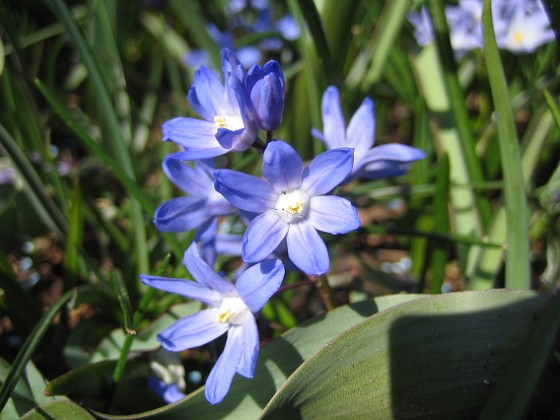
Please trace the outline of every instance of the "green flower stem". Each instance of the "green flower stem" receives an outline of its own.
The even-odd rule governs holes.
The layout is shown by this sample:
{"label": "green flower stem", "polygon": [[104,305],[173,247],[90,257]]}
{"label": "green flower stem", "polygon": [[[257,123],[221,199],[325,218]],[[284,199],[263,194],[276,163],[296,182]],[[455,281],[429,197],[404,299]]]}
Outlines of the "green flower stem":
{"label": "green flower stem", "polygon": [[327,310],[330,311],[336,308],[336,300],[333,292],[328,282],[327,276],[323,274],[318,276],[314,275],[308,275],[308,278],[314,283],[318,290],[321,298]]}

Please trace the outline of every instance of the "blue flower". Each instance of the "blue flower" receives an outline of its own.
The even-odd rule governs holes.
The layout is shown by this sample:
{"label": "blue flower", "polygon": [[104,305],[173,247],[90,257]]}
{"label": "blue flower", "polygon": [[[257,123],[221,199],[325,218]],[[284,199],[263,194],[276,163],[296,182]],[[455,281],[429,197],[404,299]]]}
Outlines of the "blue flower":
{"label": "blue flower", "polygon": [[400,175],[406,172],[410,163],[425,157],[425,153],[419,149],[400,144],[387,144],[373,147],[375,140],[375,121],[373,101],[369,98],[365,98],[361,105],[351,119],[347,129],[342,112],[338,89],[331,85],[323,94],[322,105],[323,133],[315,129],[311,132],[315,137],[322,141],[329,150],[348,147],[354,149],[354,162],[352,170],[346,181],[356,177],[375,178],[380,178]]}
{"label": "blue flower", "polygon": [[243,238],[243,259],[247,262],[259,262],[272,254],[285,238],[289,257],[296,266],[308,274],[325,274],[329,268],[329,258],[327,248],[317,231],[335,234],[346,233],[359,227],[360,221],[356,210],[349,201],[343,198],[326,194],[340,184],[351,172],[353,160],[353,150],[348,148],[331,150],[318,155],[305,169],[303,161],[294,149],[283,141],[274,141],[269,143],[264,153],[262,173],[266,181],[250,175],[226,169],[221,169],[214,172],[216,190],[223,194],[233,205],[242,210],[259,214],[249,224]]}
{"label": "blue flower", "polygon": [[224,350],[212,370],[206,382],[205,393],[207,400],[212,404],[216,404],[223,400],[229,390],[234,374],[237,373],[248,378],[253,378],[259,347],[259,338],[254,313],[258,312],[281,285],[285,271],[280,260],[268,260],[247,269],[239,277],[235,285],[214,272],[199,256],[197,246],[193,243],[185,253],[183,263],[196,281],[194,282],[182,279],[143,275],[139,276],[144,284],[162,290],[198,300],[210,307],[197,313],[178,320],[158,335],[158,339],[166,350],[175,352],[200,346],[211,341],[227,332],[227,338]]}
{"label": "blue flower", "polygon": [[426,7],[424,6],[417,12],[408,13],[407,17],[408,21],[413,25],[414,29],[414,36],[418,44],[423,47],[430,44],[434,41],[434,31],[432,22]]}
{"label": "blue flower", "polygon": [[205,67],[201,67],[195,72],[193,84],[188,94],[188,99],[192,107],[203,119],[183,117],[178,117],[165,122],[162,127],[165,140],[173,141],[182,147],[183,151],[173,155],[179,159],[186,160],[206,159],[222,155],[228,152],[239,152],[247,150],[255,141],[257,133],[257,126],[248,118],[246,101],[247,96],[244,84],[245,71],[233,53],[227,49],[221,51],[224,77],[224,85],[220,80],[217,75]]}
{"label": "blue flower", "polygon": [[517,53],[531,53],[544,44],[554,40],[554,33],[550,26],[550,23],[546,12],[541,2],[536,0],[522,0],[506,1],[502,0],[495,3],[500,9],[501,13],[496,13],[493,8],[493,21],[496,27],[496,22],[500,22],[500,29],[495,29],[498,47],[504,49]]}
{"label": "blue flower", "polygon": [[178,187],[189,195],[170,199],[158,207],[154,216],[154,223],[159,230],[165,232],[185,232],[197,228],[202,227],[217,217],[234,213],[235,209],[223,196],[214,189],[213,166],[212,161],[195,161],[193,166],[179,161],[175,155],[169,155],[163,161],[163,169],[168,178]]}

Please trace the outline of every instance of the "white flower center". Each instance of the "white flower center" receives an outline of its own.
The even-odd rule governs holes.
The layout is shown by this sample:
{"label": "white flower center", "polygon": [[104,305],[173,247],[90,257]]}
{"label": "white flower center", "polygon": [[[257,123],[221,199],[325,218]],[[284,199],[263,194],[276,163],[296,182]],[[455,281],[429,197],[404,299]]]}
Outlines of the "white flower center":
{"label": "white flower center", "polygon": [[524,39],[523,33],[519,30],[518,30],[514,32],[513,39],[515,44],[520,45],[523,43]]}
{"label": "white flower center", "polygon": [[304,219],[307,215],[309,208],[309,196],[302,190],[297,189],[288,192],[284,192],[278,196],[275,205],[275,209],[281,218],[288,223],[296,223]]}
{"label": "white flower center", "polygon": [[244,128],[244,124],[242,119],[240,116],[228,115],[218,115],[214,117],[214,122],[218,128],[225,128],[229,130],[234,131]]}
{"label": "white flower center", "polygon": [[226,297],[223,299],[219,308],[219,313],[216,322],[220,323],[241,324],[244,322],[246,316],[250,314],[250,310],[249,309],[244,302],[240,297],[234,296],[236,297]]}

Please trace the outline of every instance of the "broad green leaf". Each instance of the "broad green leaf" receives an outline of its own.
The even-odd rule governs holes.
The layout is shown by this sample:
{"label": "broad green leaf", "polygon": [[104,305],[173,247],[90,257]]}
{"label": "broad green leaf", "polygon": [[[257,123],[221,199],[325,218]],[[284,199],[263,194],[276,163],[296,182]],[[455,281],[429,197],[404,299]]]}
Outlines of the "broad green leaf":
{"label": "broad green leaf", "polygon": [[45,418],[60,419],[85,420],[95,419],[88,411],[76,403],[69,401],[54,401],[42,405],[32,410],[20,418],[23,420],[44,420]]}
{"label": "broad green leaf", "polygon": [[555,296],[540,315],[535,324],[516,353],[513,361],[505,372],[488,402],[484,408],[481,418],[488,420],[500,417],[510,419],[515,418],[522,419],[527,406],[557,340],[560,323],[560,298]]}
{"label": "broad green leaf", "polygon": [[[106,360],[88,364],[70,371],[49,382],[45,388],[45,395],[51,396],[60,395],[77,396],[100,397],[106,396],[110,390],[112,386],[113,373],[117,364],[117,360]],[[125,376],[130,377],[135,377],[146,376],[148,372],[148,366],[146,361],[135,360],[130,362],[127,370]]]}
{"label": "broad green leaf", "polygon": [[[254,379],[249,380],[236,375],[226,398],[220,404],[213,406],[206,401],[202,388],[181,401],[152,411],[127,416],[128,419],[139,418],[182,419],[186,418],[209,419],[247,419],[256,418],[274,393],[303,361],[325,346],[327,342],[350,327],[376,312],[381,311],[398,304],[418,299],[424,299],[426,295],[410,295],[403,294],[382,297],[345,306],[338,308],[299,326],[289,331],[280,337],[275,339],[260,352]],[[108,419],[126,418],[99,413],[95,413],[98,417]]]}
{"label": "broad green leaf", "polygon": [[[274,396],[263,412],[262,418],[472,418],[479,416],[484,403],[500,379],[505,367],[513,358],[517,349],[527,333],[534,327],[543,307],[552,301],[552,296],[528,291],[503,289],[435,295],[390,308],[371,317],[337,337],[298,369]],[[535,399],[534,408],[547,410],[559,405],[557,396],[560,391],[560,365],[551,360]]]}
{"label": "broad green leaf", "polygon": [[513,288],[530,288],[530,271],[529,236],[527,199],[515,124],[506,81],[494,33],[490,0],[484,0],[483,17],[484,53],[493,100],[497,116],[498,133],[503,174],[505,203],[507,248],[505,282],[506,287]]}

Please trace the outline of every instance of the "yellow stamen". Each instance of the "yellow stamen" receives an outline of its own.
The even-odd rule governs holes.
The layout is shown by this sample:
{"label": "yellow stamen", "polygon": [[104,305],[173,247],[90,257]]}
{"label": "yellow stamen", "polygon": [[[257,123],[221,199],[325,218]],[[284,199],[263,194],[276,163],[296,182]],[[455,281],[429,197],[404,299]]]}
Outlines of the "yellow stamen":
{"label": "yellow stamen", "polygon": [[215,116],[214,119],[214,121],[217,127],[220,128],[227,128],[227,121],[226,117],[222,116]]}
{"label": "yellow stamen", "polygon": [[520,44],[523,42],[523,35],[520,31],[516,31],[514,34],[514,39],[515,43]]}
{"label": "yellow stamen", "polygon": [[224,323],[228,322],[230,318],[234,315],[234,311],[231,309],[229,308],[224,311],[225,312],[220,312],[217,317],[216,322],[220,323]]}
{"label": "yellow stamen", "polygon": [[303,203],[300,201],[296,202],[298,203],[293,204],[289,204],[286,209],[283,210],[286,211],[286,212],[293,215],[294,214],[300,214],[303,209]]}

